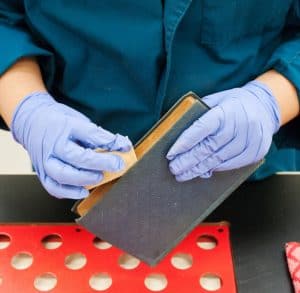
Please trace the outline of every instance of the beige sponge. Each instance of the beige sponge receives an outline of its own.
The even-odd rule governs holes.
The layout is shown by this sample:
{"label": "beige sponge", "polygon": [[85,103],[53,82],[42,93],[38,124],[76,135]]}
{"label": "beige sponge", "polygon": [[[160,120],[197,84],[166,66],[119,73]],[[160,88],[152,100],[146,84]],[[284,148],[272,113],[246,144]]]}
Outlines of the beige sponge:
{"label": "beige sponge", "polygon": [[[86,186],[87,189],[92,189],[98,186],[102,185],[122,176],[126,171],[134,165],[137,160],[137,158],[134,150],[133,147],[130,151],[126,152],[122,152],[114,151],[108,153],[114,154],[120,156],[123,160],[125,164],[125,168],[122,170],[118,172],[103,172],[104,177],[103,178],[98,184]],[[97,149],[94,151],[99,152],[109,152],[102,149]]]}

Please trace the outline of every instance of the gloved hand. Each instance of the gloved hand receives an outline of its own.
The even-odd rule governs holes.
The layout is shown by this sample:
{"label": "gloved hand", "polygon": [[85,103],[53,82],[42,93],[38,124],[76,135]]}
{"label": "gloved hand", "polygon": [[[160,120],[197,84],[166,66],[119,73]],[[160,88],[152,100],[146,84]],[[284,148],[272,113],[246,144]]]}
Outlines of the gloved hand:
{"label": "gloved hand", "polygon": [[207,178],[211,176],[213,171],[223,171],[238,168],[258,161],[264,157],[270,148],[273,134],[280,128],[280,118],[279,107],[276,100],[269,88],[260,82],[256,81],[252,81],[242,87],[224,91],[204,97],[203,101],[212,108],[182,133],[167,154],[167,159],[170,160],[169,165],[170,171],[175,175],[177,182],[185,181],[197,177]]}
{"label": "gloved hand", "polygon": [[49,193],[58,198],[68,198],[79,199],[88,196],[88,191],[83,186],[96,184],[103,178],[102,171],[119,171],[124,167],[124,163],[120,156],[106,153],[97,153],[91,149],[99,147],[111,151],[129,151],[132,145],[128,138],[118,134],[114,135],[91,122],[87,117],[67,106],[57,102],[46,92],[32,94],[23,99],[14,112],[11,128],[15,140],[23,145],[30,155],[33,165],[42,184]]}

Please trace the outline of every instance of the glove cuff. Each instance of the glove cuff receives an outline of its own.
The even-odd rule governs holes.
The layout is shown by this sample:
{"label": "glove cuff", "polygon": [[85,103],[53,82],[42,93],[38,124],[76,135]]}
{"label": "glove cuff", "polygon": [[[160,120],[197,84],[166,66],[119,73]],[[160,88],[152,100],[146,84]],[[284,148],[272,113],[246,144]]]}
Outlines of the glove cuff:
{"label": "glove cuff", "polygon": [[[245,85],[243,88],[249,91],[257,97],[260,102],[261,102],[270,115],[272,120],[273,130],[273,134],[275,134],[279,129],[281,124],[280,117],[280,109],[277,101],[271,89],[265,84],[259,81],[255,80],[253,80]],[[257,91],[259,90],[260,92]]]}
{"label": "glove cuff", "polygon": [[46,104],[51,104],[56,101],[50,96],[48,92],[34,92],[24,97],[14,110],[12,118],[11,129],[12,135],[15,140],[19,143],[21,143],[24,147],[24,143],[23,139],[27,124],[34,113],[35,112],[40,110],[40,106]]}

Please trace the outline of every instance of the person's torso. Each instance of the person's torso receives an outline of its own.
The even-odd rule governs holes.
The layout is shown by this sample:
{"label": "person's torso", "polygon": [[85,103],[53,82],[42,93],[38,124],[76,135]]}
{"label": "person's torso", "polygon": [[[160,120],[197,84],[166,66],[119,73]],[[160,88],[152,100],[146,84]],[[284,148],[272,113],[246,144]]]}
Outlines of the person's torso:
{"label": "person's torso", "polygon": [[50,90],[57,99],[78,109],[100,125],[112,131],[128,135],[134,141],[140,138],[179,97],[186,92],[193,91],[201,96],[224,89],[241,85],[261,73],[268,59],[279,43],[286,16],[291,5],[292,0],[222,0],[190,0],[108,1],[86,0],[71,1],[55,0],[51,1],[33,0],[25,0],[27,23],[39,44],[54,53],[51,62],[43,62],[42,67]]}

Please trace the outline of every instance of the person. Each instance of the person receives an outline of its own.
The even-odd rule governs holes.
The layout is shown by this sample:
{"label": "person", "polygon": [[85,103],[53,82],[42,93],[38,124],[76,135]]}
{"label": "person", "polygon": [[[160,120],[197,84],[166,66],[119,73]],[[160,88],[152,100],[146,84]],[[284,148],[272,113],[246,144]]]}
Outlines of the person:
{"label": "person", "polygon": [[253,177],[260,179],[281,170],[300,170],[299,133],[300,46],[300,0],[247,0],[243,1],[223,0],[107,1],[82,1],[0,0],[0,34],[1,42],[0,75],[0,113],[17,142],[21,143],[28,152],[41,183],[49,193],[58,198],[85,198],[89,192],[83,187],[101,181],[103,171],[117,171],[125,166],[120,157],[109,152],[96,154],[93,149],[100,148],[125,152],[184,94],[191,90],[198,94],[211,109],[182,133],[166,155],[172,173],[178,181],[186,181],[196,177],[208,178],[215,172],[237,168],[259,161],[266,155],[266,162]]}

